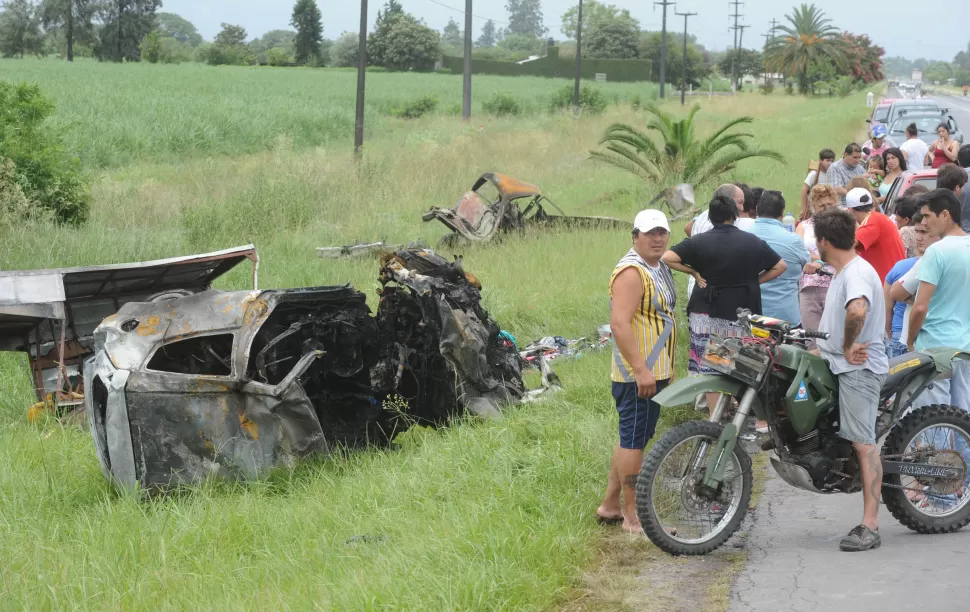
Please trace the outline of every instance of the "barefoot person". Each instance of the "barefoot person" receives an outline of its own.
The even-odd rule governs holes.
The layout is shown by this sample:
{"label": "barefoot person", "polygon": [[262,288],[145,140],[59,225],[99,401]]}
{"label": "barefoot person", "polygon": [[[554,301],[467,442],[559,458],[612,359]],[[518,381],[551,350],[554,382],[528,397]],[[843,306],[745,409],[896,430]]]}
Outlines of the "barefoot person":
{"label": "barefoot person", "polygon": [[613,454],[605,497],[597,512],[597,518],[602,522],[622,523],[624,530],[634,534],[642,531],[636,511],[636,484],[643,458],[643,450],[655,431],[661,408],[651,398],[669,384],[674,375],[674,354],[676,343],[676,324],[674,318],[676,290],[671,270],[661,259],[669,243],[669,226],[665,215],[657,210],[644,210],[636,216],[633,231],[633,247],[617,264],[610,281],[611,313],[610,323],[614,341],[612,368],[612,391],[619,417],[619,442]]}
{"label": "barefoot person", "polygon": [[875,428],[881,388],[888,374],[888,362],[884,347],[885,311],[882,281],[872,265],[856,253],[856,223],[852,214],[844,210],[836,209],[822,212],[815,217],[815,234],[819,251],[823,260],[835,267],[836,275],[831,282],[819,330],[830,334],[829,339],[818,339],[817,344],[821,355],[839,382],[840,427],[838,435],[851,443],[858,458],[863,485],[864,507],[863,521],[841,540],[840,549],[844,551],[863,551],[878,547],[881,543],[878,528],[878,509],[883,474],[881,460],[875,437]]}

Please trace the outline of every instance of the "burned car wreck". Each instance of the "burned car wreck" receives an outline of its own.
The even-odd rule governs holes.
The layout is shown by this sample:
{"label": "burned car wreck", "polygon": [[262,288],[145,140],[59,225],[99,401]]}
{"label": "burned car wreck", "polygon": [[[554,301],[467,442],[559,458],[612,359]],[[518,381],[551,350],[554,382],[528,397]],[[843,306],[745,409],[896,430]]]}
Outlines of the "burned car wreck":
{"label": "burned car wreck", "polygon": [[186,295],[168,294],[151,301],[127,303],[94,330],[95,354],[84,363],[85,404],[99,461],[108,478],[125,488],[160,489],[200,482],[211,476],[233,479],[256,478],[275,467],[336,448],[385,444],[412,425],[443,426],[466,411],[481,415],[495,415],[503,404],[520,400],[525,394],[518,353],[481,305],[480,284],[456,262],[449,262],[427,249],[416,245],[382,257],[379,298],[376,314],[371,312],[364,294],[349,286],[230,292],[207,290]]}
{"label": "burned car wreck", "polygon": [[422,216],[425,222],[437,219],[454,233],[445,236],[440,244],[450,246],[464,241],[473,242],[487,241],[507,232],[531,226],[594,227],[629,230],[629,223],[607,217],[567,216],[536,186],[506,175],[494,173],[485,173],[475,182],[470,191],[466,192],[453,208],[445,209],[433,207]]}

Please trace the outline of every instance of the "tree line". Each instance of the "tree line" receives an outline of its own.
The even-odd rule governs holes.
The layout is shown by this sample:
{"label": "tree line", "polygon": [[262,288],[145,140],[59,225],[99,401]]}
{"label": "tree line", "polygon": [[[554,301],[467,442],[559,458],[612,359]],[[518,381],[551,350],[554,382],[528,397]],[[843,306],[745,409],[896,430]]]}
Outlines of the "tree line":
{"label": "tree line", "polygon": [[193,24],[176,14],[159,12],[163,0],[7,0],[0,11],[0,53],[5,57],[43,56],[58,55],[72,62],[76,56],[91,57],[104,61],[138,61],[161,62],[204,61],[211,63],[320,63],[326,51],[321,14],[315,0],[296,0],[291,22],[296,31],[274,30],[250,42],[243,27],[226,24],[212,43],[206,43]]}
{"label": "tree line", "polygon": [[944,84],[952,81],[957,86],[970,85],[970,42],[968,42],[966,49],[959,51],[951,62],[929,60],[922,58],[911,60],[901,57],[891,57],[886,59],[886,72],[891,76],[903,79],[909,79],[914,70],[922,71],[923,83],[937,83]]}
{"label": "tree line", "polygon": [[[0,16],[0,53],[9,56],[60,54],[70,60],[78,53],[107,61],[134,61],[165,62],[200,61],[212,64],[242,64],[355,66],[358,62],[359,33],[347,31],[335,40],[324,39],[322,15],[316,0],[296,0],[290,23],[294,30],[274,30],[252,40],[242,26],[225,23],[213,42],[204,42],[193,24],[175,14],[158,12],[162,0],[8,0]],[[686,72],[682,52],[683,34],[668,32],[667,74],[675,88],[685,71],[687,83],[696,87],[715,73],[730,74],[733,65],[741,76],[781,73],[804,93],[815,93],[823,86],[832,91],[836,83],[841,90],[883,79],[883,49],[864,36],[841,31],[814,4],[795,7],[762,50],[743,49],[720,52],[708,51],[692,34],[687,37]],[[464,31],[453,18],[440,33],[404,9],[399,0],[386,0],[366,41],[368,64],[394,70],[431,70],[442,54],[463,55]],[[649,59],[659,71],[662,33],[643,29],[627,10],[598,0],[584,0],[582,57],[597,59]],[[543,54],[551,43],[539,0],[506,0],[506,20],[503,27],[488,19],[474,42],[473,58],[515,61]],[[574,6],[560,16],[560,31],[566,40],[559,45],[560,57],[575,56],[579,8]],[[953,70],[970,69],[970,46],[955,59]]]}

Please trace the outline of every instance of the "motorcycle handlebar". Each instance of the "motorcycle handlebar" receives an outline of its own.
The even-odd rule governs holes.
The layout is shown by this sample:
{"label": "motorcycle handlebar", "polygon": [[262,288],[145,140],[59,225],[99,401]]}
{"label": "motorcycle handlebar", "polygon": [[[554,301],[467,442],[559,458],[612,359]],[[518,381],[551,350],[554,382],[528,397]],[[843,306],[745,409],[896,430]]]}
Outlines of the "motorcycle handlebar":
{"label": "motorcycle handlebar", "polygon": [[805,330],[803,334],[804,338],[811,338],[827,340],[830,336],[830,334],[823,332],[811,330]]}

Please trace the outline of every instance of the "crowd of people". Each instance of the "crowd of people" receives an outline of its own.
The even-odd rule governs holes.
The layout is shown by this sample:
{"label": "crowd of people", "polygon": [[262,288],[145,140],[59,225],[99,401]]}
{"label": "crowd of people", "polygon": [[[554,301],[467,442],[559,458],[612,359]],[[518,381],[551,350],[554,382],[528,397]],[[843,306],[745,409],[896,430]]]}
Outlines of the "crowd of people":
{"label": "crowd of people", "polygon": [[[596,513],[599,521],[620,523],[631,533],[641,532],[635,505],[635,489],[645,446],[654,433],[661,407],[650,399],[674,380],[677,333],[677,302],[673,271],[688,275],[689,374],[711,373],[701,360],[710,337],[738,337],[746,332],[736,322],[739,307],[830,335],[808,347],[822,356],[840,383],[841,436],[852,444],[859,459],[864,491],[864,518],[840,543],[841,550],[867,550],[880,545],[877,513],[883,471],[874,432],[880,390],[887,376],[890,360],[909,352],[944,346],[970,350],[970,201],[970,144],[954,150],[941,126],[940,140],[931,147],[908,140],[900,146],[888,141],[883,127],[876,125],[870,142],[849,144],[838,161],[830,148],[820,151],[817,169],[810,172],[802,186],[801,209],[793,231],[783,223],[787,204],[782,192],[736,184],[720,185],[706,209],[684,227],[687,238],[672,246],[668,219],[658,210],[644,210],[634,220],[632,249],[617,263],[610,280],[611,320],[614,342],[612,377],[614,398],[619,415],[620,440],[613,455],[605,498]],[[950,380],[936,384],[922,404],[951,404],[970,411],[970,362],[959,362]],[[936,190],[914,185],[894,202],[892,217],[881,210],[893,181],[908,169],[925,164],[938,169]],[[717,394],[698,398],[698,408],[714,411]],[[756,429],[766,433],[768,424],[759,422]]]}

